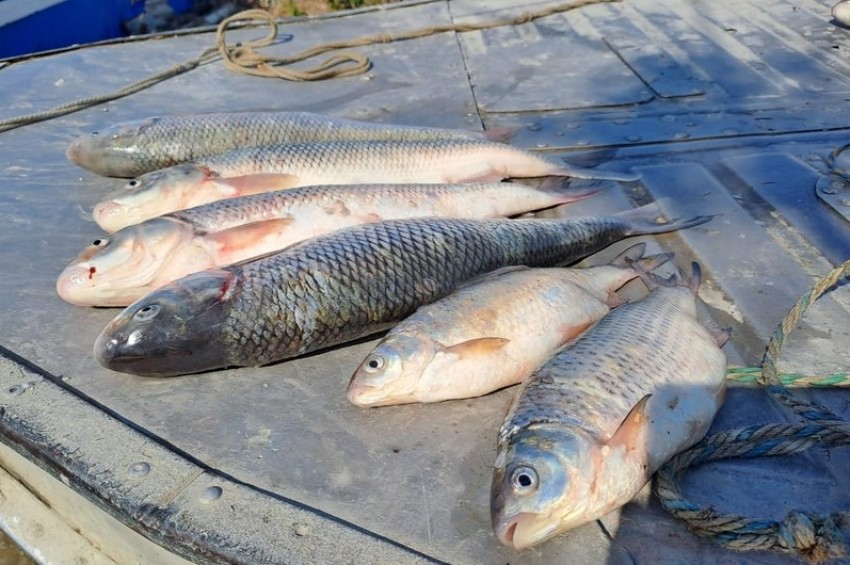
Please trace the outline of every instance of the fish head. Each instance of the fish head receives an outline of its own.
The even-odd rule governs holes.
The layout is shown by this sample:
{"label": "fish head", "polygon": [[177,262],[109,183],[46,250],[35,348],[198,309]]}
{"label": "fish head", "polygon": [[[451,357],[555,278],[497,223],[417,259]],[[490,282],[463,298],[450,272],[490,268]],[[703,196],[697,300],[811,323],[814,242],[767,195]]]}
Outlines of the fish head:
{"label": "fish head", "polygon": [[236,287],[240,286],[235,274],[223,269],[211,269],[184,277],[166,285],[131,304],[107,325],[95,341],[94,354],[102,366],[116,371],[145,376],[170,376],[200,372],[229,365],[226,327]]}
{"label": "fish head", "polygon": [[160,118],[151,118],[144,120],[114,125],[99,131],[95,131],[74,140],[65,151],[69,160],[86,169],[103,175],[121,177],[143,169],[144,163],[138,152],[139,135],[146,129],[156,123]]}
{"label": "fish head", "polygon": [[93,212],[93,216],[98,225],[108,232],[114,231],[166,213],[187,208],[197,203],[193,199],[194,193],[198,192],[201,186],[214,176],[210,169],[192,164],[183,164],[151,172],[130,180],[124,186],[106,200],[96,205]]}
{"label": "fish head", "polygon": [[396,332],[389,335],[377,345],[356,370],[350,381],[347,392],[348,400],[358,406],[364,407],[402,404],[420,401],[419,393],[422,386],[421,376],[436,354],[437,348],[435,342],[411,327],[411,331]]}
{"label": "fish head", "polygon": [[580,431],[563,425],[545,423],[528,426],[499,446],[491,490],[491,516],[495,533],[503,544],[519,550],[536,545],[586,521],[587,509],[594,499],[593,489],[598,450],[590,438]]}
{"label": "fish head", "polygon": [[125,306],[164,283],[161,275],[166,265],[176,256],[186,257],[179,252],[192,242],[195,234],[190,224],[174,218],[162,217],[124,228],[110,235],[96,239],[62,271],[57,281],[57,292],[65,301],[82,306]]}

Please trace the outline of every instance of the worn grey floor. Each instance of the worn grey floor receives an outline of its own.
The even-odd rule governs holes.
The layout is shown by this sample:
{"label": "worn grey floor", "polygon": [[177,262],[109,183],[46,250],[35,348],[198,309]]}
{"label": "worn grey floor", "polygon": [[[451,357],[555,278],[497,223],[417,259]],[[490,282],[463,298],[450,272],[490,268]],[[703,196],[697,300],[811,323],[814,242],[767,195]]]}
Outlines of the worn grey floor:
{"label": "worn grey floor", "polygon": [[[116,311],[73,307],[60,301],[53,288],[57,274],[99,231],[89,215],[93,205],[122,181],[96,177],[70,164],[63,149],[75,136],[121,121],[164,113],[243,110],[304,110],[386,122],[453,127],[517,128],[514,144],[561,156],[576,163],[643,174],[638,184],[617,187],[570,209],[571,213],[617,211],[638,202],[670,196],[672,215],[719,214],[710,224],[654,240],[676,253],[679,266],[698,259],[708,276],[700,294],[706,316],[734,330],[728,358],[735,364],[757,364],[767,338],[797,297],[821,275],[850,256],[850,189],[829,171],[827,156],[849,140],[850,32],[830,23],[829,2],[628,0],[555,16],[519,27],[434,37],[364,49],[375,65],[368,75],[322,83],[292,83],[239,76],[213,63],[125,99],[51,121],[0,134],[0,248],[5,283],[0,287],[0,344],[51,373],[121,417],[209,467],[246,484],[303,503],[437,559],[454,563],[786,563],[789,558],[763,553],[737,554],[697,539],[661,509],[647,491],[618,513],[521,554],[502,548],[490,531],[488,498],[496,432],[513,393],[510,389],[481,399],[360,411],[345,400],[345,384],[374,342],[362,343],[269,367],[159,380],[138,378],[101,369],[91,355],[92,341]],[[12,64],[0,70],[0,119],[110,90],[195,55],[214,42],[211,33],[89,48]],[[850,458],[840,449],[794,457],[710,465],[688,479],[688,493],[701,503],[757,517],[778,519],[794,508],[825,511],[850,507]],[[343,17],[296,22],[281,28],[291,38],[270,50],[283,55],[328,40],[440,23],[482,20],[520,11],[510,0],[456,0],[426,2]],[[850,294],[844,286],[814,306],[783,354],[782,368],[818,373],[848,368]],[[791,419],[759,390],[733,390],[712,430]],[[848,417],[849,391],[799,391]],[[87,431],[45,405],[42,416],[84,443]],[[589,261],[601,262],[626,245],[625,241]],[[2,398],[0,405],[14,412],[16,399]],[[522,11],[546,4],[528,1]]]}

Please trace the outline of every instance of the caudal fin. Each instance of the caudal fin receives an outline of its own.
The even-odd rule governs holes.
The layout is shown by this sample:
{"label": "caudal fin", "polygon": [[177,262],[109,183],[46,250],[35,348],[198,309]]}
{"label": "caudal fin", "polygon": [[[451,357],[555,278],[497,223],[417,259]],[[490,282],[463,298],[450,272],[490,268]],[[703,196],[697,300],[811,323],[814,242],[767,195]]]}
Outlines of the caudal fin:
{"label": "caudal fin", "polygon": [[686,219],[679,218],[664,221],[662,208],[667,199],[662,200],[633,209],[615,214],[629,225],[626,236],[643,235],[665,233],[700,225],[709,221],[715,216],[711,215],[701,215]]}
{"label": "caudal fin", "polygon": [[562,176],[578,178],[610,180],[628,182],[636,181],[640,178],[640,174],[630,173],[621,173],[613,171],[607,171],[596,169],[589,169],[567,164],[560,167],[548,174],[558,176]]}
{"label": "caudal fin", "polygon": [[647,270],[637,262],[630,264],[637,274],[650,290],[660,287],[673,287],[680,286],[688,288],[696,296],[702,277],[702,271],[700,265],[696,262],[691,262],[691,275],[687,275],[683,270],[679,269],[678,274],[665,278],[659,276]]}
{"label": "caudal fin", "polygon": [[638,273],[645,272],[647,273],[656,269],[674,258],[674,253],[668,252],[648,256],[644,256],[646,249],[646,244],[642,242],[634,245],[628,248],[621,253],[609,263],[613,266],[634,269]]}
{"label": "caudal fin", "polygon": [[603,190],[603,187],[570,187],[570,178],[560,177],[548,177],[539,185],[539,189],[561,197],[559,204],[564,204],[582,200],[597,194]]}

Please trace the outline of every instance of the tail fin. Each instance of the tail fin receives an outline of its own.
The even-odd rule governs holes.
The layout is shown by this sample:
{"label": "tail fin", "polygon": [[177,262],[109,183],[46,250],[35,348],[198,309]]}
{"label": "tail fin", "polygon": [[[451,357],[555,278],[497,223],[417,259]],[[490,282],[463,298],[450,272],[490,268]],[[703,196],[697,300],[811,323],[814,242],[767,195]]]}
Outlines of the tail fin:
{"label": "tail fin", "polygon": [[679,269],[678,274],[665,278],[659,276],[647,270],[638,262],[634,262],[630,265],[650,290],[660,287],[671,287],[681,286],[689,289],[696,296],[702,277],[702,271],[700,265],[696,262],[691,263],[692,274],[689,277],[683,270]]}
{"label": "tail fin", "polygon": [[618,267],[629,268],[638,273],[648,273],[656,269],[674,258],[674,253],[670,252],[647,256],[643,256],[646,250],[646,243],[639,243],[629,247],[611,261],[610,265]]}
{"label": "tail fin", "polygon": [[602,191],[605,187],[570,187],[571,179],[567,177],[546,177],[539,186],[539,190],[554,193],[563,196],[562,204],[574,202],[585,199]]}
{"label": "tail fin", "polygon": [[632,182],[636,181],[640,178],[640,174],[630,173],[620,173],[613,171],[607,171],[596,169],[592,169],[584,168],[572,165],[566,164],[548,174],[559,176],[564,176],[577,178],[610,180],[628,182]]}
{"label": "tail fin", "polygon": [[661,222],[662,206],[669,199],[664,199],[634,209],[614,214],[629,224],[626,235],[641,235],[665,233],[699,225],[709,221],[715,216],[711,215],[696,216],[688,219],[675,219]]}

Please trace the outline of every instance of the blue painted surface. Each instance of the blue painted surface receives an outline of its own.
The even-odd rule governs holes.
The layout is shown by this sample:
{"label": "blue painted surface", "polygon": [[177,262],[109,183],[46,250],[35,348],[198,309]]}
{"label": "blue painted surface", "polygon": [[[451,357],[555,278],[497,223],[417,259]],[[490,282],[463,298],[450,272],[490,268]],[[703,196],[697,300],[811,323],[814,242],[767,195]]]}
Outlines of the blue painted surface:
{"label": "blue painted surface", "polygon": [[[40,9],[34,8],[22,17],[9,21],[0,21],[0,57],[7,57],[117,37],[127,35],[121,23],[143,13],[145,5],[144,0],[66,0]],[[6,4],[16,0],[2,0]]]}

